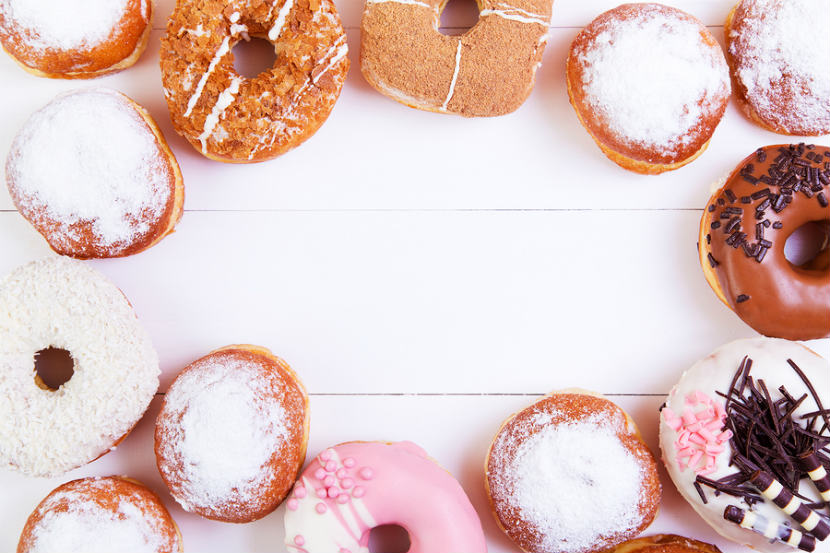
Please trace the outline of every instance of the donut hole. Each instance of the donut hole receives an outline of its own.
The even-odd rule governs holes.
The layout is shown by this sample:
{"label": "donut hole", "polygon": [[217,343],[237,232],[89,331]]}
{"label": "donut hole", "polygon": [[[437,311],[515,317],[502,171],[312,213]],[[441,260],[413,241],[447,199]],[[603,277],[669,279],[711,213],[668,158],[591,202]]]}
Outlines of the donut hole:
{"label": "donut hole", "polygon": [[478,4],[475,0],[446,0],[440,11],[440,19],[439,32],[444,35],[453,36],[463,35],[470,29],[477,24],[479,18],[480,8]]}
{"label": "donut hole", "polygon": [[388,525],[383,525],[373,528],[370,532],[368,548],[370,553],[406,553],[410,550],[411,542],[408,531],[400,525],[390,524]]}
{"label": "donut hole", "polygon": [[260,74],[273,68],[277,58],[277,56],[274,45],[266,39],[257,37],[250,37],[250,39],[237,42],[232,49],[234,70],[241,76],[250,79],[256,78]]}
{"label": "donut hole", "polygon": [[35,353],[34,360],[34,377],[36,385],[40,388],[46,390],[55,391],[71,379],[74,373],[74,361],[69,351],[63,349],[50,346]]}
{"label": "donut hole", "polygon": [[821,271],[827,271],[830,266],[830,225],[830,221],[811,221],[794,230],[787,239],[784,248],[785,258],[793,265],[803,269]]}

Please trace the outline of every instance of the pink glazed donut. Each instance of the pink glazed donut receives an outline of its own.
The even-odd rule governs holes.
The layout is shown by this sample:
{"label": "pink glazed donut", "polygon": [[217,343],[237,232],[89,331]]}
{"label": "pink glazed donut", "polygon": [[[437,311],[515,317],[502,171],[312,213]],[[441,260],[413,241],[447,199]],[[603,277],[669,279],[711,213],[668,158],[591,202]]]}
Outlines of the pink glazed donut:
{"label": "pink glazed donut", "polygon": [[296,484],[286,506],[285,524],[287,549],[292,553],[368,553],[369,534],[374,527],[385,525],[399,525],[408,531],[411,544],[408,553],[486,553],[486,545],[479,517],[458,482],[429,457],[423,449],[410,442],[385,443],[379,442],[348,442],[323,451],[308,466]]}

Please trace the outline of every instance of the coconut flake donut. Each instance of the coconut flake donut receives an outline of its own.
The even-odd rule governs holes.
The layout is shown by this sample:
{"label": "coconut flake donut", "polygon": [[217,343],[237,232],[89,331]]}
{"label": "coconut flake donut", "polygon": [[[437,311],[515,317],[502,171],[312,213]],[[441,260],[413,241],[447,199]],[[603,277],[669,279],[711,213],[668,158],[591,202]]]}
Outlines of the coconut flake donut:
{"label": "coconut flake donut", "polygon": [[[246,163],[271,159],[297,146],[312,136],[325,121],[334,106],[345,80],[349,65],[346,36],[332,0],[180,0],[167,24],[167,36],[161,40],[161,69],[165,95],[175,129],[206,157],[220,161]],[[234,69],[232,48],[240,40],[247,40],[252,36],[264,38],[274,44],[277,55],[275,66],[250,80],[240,76]]]}
{"label": "coconut flake donut", "polygon": [[827,23],[828,5],[824,0],[742,0],[733,9],[727,18],[724,30],[727,41],[727,57],[736,87],[738,103],[749,118],[768,130],[784,134],[814,136],[830,133],[830,55],[830,30]]}
{"label": "coconut flake donut", "polygon": [[618,406],[595,393],[574,389],[554,392],[511,417],[502,425],[491,446],[485,464],[487,493],[498,524],[520,549],[529,553],[586,553],[603,551],[639,534],[653,521],[659,507],[661,491],[655,460],[642,440],[632,419]]}
{"label": "coconut flake donut", "polygon": [[22,216],[29,221],[57,253],[78,258],[95,258],[127,256],[147,249],[172,232],[183,212],[184,188],[180,169],[161,132],[147,111],[124,95],[112,90],[100,88],[76,91],[61,95],[31,116],[14,140],[6,161],[6,178],[11,197]]}
{"label": "coconut flake donut", "polygon": [[479,517],[458,482],[427,455],[425,451],[411,442],[384,443],[378,442],[348,442],[325,450],[311,462],[295,485],[291,498],[286,503],[285,524],[286,546],[289,552],[310,553],[369,553],[368,545],[371,529],[383,525],[399,525],[408,531],[411,545],[407,553],[434,553],[441,552],[486,553],[486,545]]}
{"label": "coconut flake donut", "polygon": [[439,33],[440,17],[447,0],[366,0],[361,25],[361,70],[367,81],[381,93],[407,106],[428,111],[453,113],[465,116],[496,116],[513,112],[526,100],[533,88],[536,72],[541,63],[551,18],[553,0],[479,0],[479,21],[462,36],[447,36]]}
{"label": "coconut flake donut", "polygon": [[17,553],[113,553],[181,553],[183,549],[182,539],[177,526],[157,495],[137,481],[124,477],[112,476],[76,480],[63,484],[51,492],[38,506],[27,520],[18,543]]}
{"label": "coconut flake donut", "polygon": [[830,549],[827,503],[830,498],[830,480],[826,476],[830,451],[830,363],[800,344],[780,339],[755,338],[736,341],[721,347],[686,371],[671,391],[661,411],[660,444],[668,473],[682,495],[705,521],[725,538],[760,551],[772,553],[800,550],[827,553]]}
{"label": "coconut flake donut", "polygon": [[[830,147],[800,144],[767,146],[759,149],[741,162],[711,198],[702,216],[698,246],[701,266],[707,281],[720,299],[746,323],[760,333],[770,336],[798,340],[814,339],[830,336],[830,253],[826,239],[830,232],[830,210],[828,206],[830,175]],[[785,243],[796,230],[807,224],[823,225],[825,234],[823,253],[808,265],[796,266],[785,257]]]}
{"label": "coconut flake donut", "polygon": [[[33,262],[17,268],[0,281],[0,438],[0,465],[34,476],[57,476],[87,463],[108,452],[124,438],[145,412],[158,387],[159,366],[156,352],[127,300],[119,289],[96,271],[80,262],[63,257],[54,257]],[[72,377],[55,390],[45,385],[34,370],[35,358],[41,351],[50,348],[63,349],[70,354],[74,365]]]}
{"label": "coconut flake donut", "polygon": [[579,119],[603,152],[618,165],[638,173],[655,174],[679,168],[697,158],[705,149],[724,112],[730,96],[729,72],[721,47],[707,29],[694,17],[677,9],[659,4],[624,4],[598,16],[573,40],[568,57],[566,74],[569,97]]}
{"label": "coconut flake donut", "polygon": [[151,31],[152,1],[146,0],[0,0],[0,45],[26,71],[36,76],[56,78],[90,78],[125,69],[136,62],[147,45]]}
{"label": "coconut flake donut", "polygon": [[660,534],[652,536],[638,538],[624,542],[607,553],[721,553],[720,549],[713,545],[693,539],[671,534]]}
{"label": "coconut flake donut", "polygon": [[172,495],[185,510],[213,520],[241,523],[258,519],[273,511],[281,502],[293,484],[304,462],[309,430],[308,396],[302,383],[288,365],[265,348],[247,345],[235,345],[221,348],[192,363],[180,373],[167,392],[156,422],[155,449],[158,468]]}

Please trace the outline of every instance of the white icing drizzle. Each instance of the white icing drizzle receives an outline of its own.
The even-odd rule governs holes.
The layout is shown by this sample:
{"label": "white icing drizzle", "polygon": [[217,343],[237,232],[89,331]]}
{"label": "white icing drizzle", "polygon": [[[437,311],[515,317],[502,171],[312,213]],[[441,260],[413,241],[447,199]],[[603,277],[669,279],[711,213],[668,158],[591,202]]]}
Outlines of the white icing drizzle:
{"label": "white icing drizzle", "polygon": [[443,112],[446,111],[447,107],[453,96],[459,72],[460,68],[461,52],[462,47],[462,43],[459,39],[455,60],[455,67],[453,76],[450,85],[449,89],[448,94],[441,108]]}
{"label": "white icing drizzle", "polygon": [[210,137],[224,112],[231,104],[235,98],[243,79],[240,77],[234,76],[230,84],[219,96],[210,114],[206,117],[203,128],[203,132],[198,138],[202,145],[202,153],[206,155],[206,140]]}
{"label": "white icing drizzle", "polygon": [[434,9],[434,7],[424,2],[417,0],[366,0],[367,5],[371,4],[375,4],[386,3],[390,2],[408,5],[412,5],[424,7]]}
{"label": "white icing drizzle", "polygon": [[480,11],[480,16],[494,15],[509,20],[517,21],[523,23],[539,24],[547,28],[550,24],[550,21],[540,14],[535,14],[519,8],[505,4],[499,4],[497,9],[485,9]]}
{"label": "white icing drizzle", "polygon": [[184,114],[184,117],[189,117],[192,111],[200,97],[209,78],[222,58],[230,51],[230,37],[225,37],[222,43],[211,61],[207,70],[202,76],[193,95],[189,98],[187,109]]}
{"label": "white icing drizzle", "polygon": [[334,53],[326,67],[312,79],[312,83],[316,84],[319,79],[344,57],[348,54],[348,46],[345,41],[345,36],[342,36],[327,52],[321,60],[322,61],[326,59],[330,54]]}
{"label": "white icing drizzle", "polygon": [[278,38],[281,33],[286,21],[288,15],[293,6],[294,0],[285,0],[285,2],[279,11],[275,22],[271,29],[269,30],[268,35],[269,40],[274,41]]}

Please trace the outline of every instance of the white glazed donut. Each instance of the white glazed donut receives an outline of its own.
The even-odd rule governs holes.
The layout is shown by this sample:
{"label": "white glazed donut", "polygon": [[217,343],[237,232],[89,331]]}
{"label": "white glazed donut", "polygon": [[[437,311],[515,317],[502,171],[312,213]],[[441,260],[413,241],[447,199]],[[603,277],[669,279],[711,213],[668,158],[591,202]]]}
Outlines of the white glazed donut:
{"label": "white glazed donut", "polygon": [[[817,410],[830,408],[830,363],[801,344],[780,339],[756,338],[736,341],[723,346],[687,370],[670,393],[661,413],[660,442],[664,461],[669,474],[683,497],[718,533],[735,542],[766,552],[797,551],[799,544],[808,546],[812,541],[816,552],[827,553],[830,549],[830,540],[821,541],[821,527],[811,530],[815,535],[810,538],[810,523],[801,524],[787,515],[762,493],[759,486],[738,477],[735,486],[741,490],[737,496],[723,490],[719,492],[707,483],[740,473],[751,474],[755,469],[744,470],[741,465],[746,453],[747,436],[761,436],[762,441],[770,438],[761,428],[762,424],[772,425],[770,417],[759,417],[752,431],[740,422],[743,399],[749,397],[752,386],[758,391],[753,405],[767,405],[764,389],[769,393],[769,401],[778,405],[780,420],[777,435],[790,435],[799,433],[785,425],[807,426],[815,419],[814,431],[830,438],[830,431],[824,426],[829,415],[816,415]],[[813,501],[821,501],[818,487],[802,469],[794,490]],[[749,527],[754,519],[756,531],[723,518],[729,506],[749,514],[744,521]],[[803,441],[791,447],[786,445],[787,461],[799,468],[798,456],[810,442]],[[781,387],[796,401],[807,395],[788,418],[783,416],[792,406],[782,392]],[[749,506],[742,496],[747,491],[758,499]],[[748,368],[750,380],[744,386],[743,372]],[[751,446],[750,458],[760,451]],[[777,538],[764,537],[763,530]],[[766,466],[785,466],[772,464],[766,459]],[[730,396],[729,404],[721,394]],[[791,545],[782,543],[789,537]]]}
{"label": "white glazed donut", "polygon": [[[148,336],[141,326],[130,304],[119,289],[96,271],[78,261],[57,257],[33,262],[16,269],[0,281],[0,465],[34,476],[56,476],[94,460],[111,449],[131,430],[146,410],[158,387],[158,359]],[[74,375],[54,391],[38,382],[34,367],[35,353],[51,346],[69,351],[74,363]]]}

